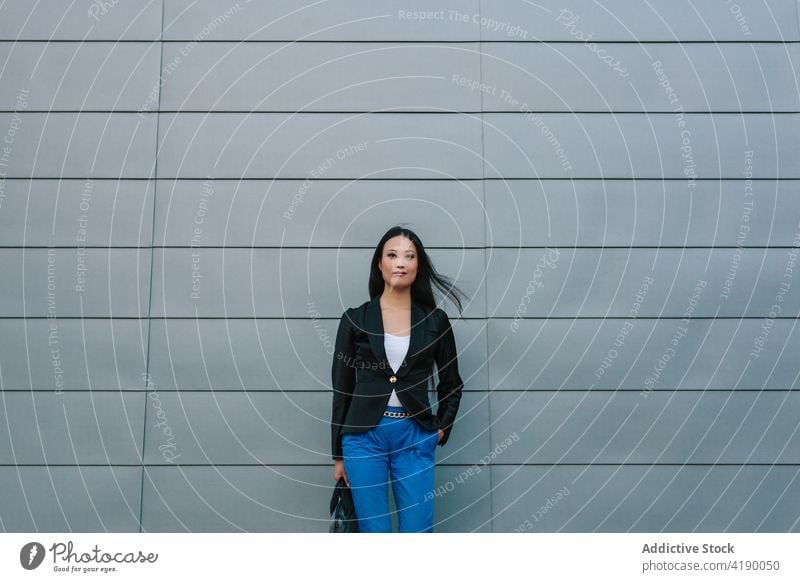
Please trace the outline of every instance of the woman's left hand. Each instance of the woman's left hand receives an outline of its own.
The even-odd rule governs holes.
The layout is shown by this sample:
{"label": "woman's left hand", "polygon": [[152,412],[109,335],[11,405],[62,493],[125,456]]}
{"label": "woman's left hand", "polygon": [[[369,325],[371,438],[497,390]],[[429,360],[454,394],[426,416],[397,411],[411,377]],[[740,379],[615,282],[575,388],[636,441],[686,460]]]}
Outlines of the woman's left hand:
{"label": "woman's left hand", "polygon": [[437,429],[438,433],[438,437],[437,444],[441,441],[444,435],[444,431],[441,429]]}

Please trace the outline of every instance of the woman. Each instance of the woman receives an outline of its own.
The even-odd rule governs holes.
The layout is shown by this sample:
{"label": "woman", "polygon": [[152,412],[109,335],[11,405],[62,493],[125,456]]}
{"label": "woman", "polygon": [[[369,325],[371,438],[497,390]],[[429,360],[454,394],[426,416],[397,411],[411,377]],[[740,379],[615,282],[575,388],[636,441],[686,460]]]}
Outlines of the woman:
{"label": "woman", "polygon": [[[333,404],[331,424],[335,482],[343,477],[351,489],[360,532],[391,532],[387,482],[392,482],[400,532],[432,532],[433,523],[434,449],[447,443],[459,406],[463,384],[458,371],[456,344],[447,314],[435,304],[431,282],[454,301],[461,314],[461,302],[446,277],[437,274],[419,238],[412,231],[396,225],[384,234],[373,253],[369,283],[370,300],[358,307],[347,309],[341,317],[337,334],[332,369]],[[427,391],[435,362],[439,379],[437,387],[438,409],[433,415]]]}

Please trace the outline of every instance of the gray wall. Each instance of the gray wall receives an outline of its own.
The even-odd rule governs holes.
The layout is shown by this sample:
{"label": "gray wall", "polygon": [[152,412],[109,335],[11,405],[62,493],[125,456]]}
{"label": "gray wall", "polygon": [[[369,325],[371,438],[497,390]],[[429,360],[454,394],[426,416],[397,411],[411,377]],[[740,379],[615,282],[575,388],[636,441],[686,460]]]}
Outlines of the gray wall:
{"label": "gray wall", "polygon": [[[366,300],[367,258],[386,227],[403,222],[420,234],[440,268],[472,297],[461,320],[450,307],[466,388],[453,438],[437,452],[436,531],[800,531],[799,335],[795,330],[800,304],[794,249],[800,244],[799,19],[795,0],[499,2],[323,2],[305,9],[292,2],[173,0],[116,3],[7,0],[0,11],[0,185],[0,408],[0,528],[8,531],[325,531],[332,480],[329,434],[331,346],[341,312]],[[408,11],[441,10],[424,21],[408,18]]]}

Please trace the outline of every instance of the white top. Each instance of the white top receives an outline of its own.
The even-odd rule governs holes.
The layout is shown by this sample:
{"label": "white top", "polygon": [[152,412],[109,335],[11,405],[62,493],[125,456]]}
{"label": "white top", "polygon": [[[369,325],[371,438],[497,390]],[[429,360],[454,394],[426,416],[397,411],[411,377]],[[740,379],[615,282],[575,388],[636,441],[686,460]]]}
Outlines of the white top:
{"label": "white top", "polygon": [[[392,334],[384,333],[384,345],[387,358],[394,372],[396,373],[403,361],[408,350],[410,340],[410,336],[399,336]],[[403,406],[393,389],[388,402],[388,406]]]}

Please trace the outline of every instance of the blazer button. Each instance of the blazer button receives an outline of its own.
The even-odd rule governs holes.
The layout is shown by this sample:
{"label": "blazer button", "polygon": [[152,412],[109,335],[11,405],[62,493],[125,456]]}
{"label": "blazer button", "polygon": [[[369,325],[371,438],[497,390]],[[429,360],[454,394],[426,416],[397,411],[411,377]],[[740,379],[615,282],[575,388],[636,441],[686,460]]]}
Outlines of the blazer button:
{"label": "blazer button", "polygon": [[395,375],[392,375],[389,379],[390,382],[392,383],[396,383],[397,379]]}

